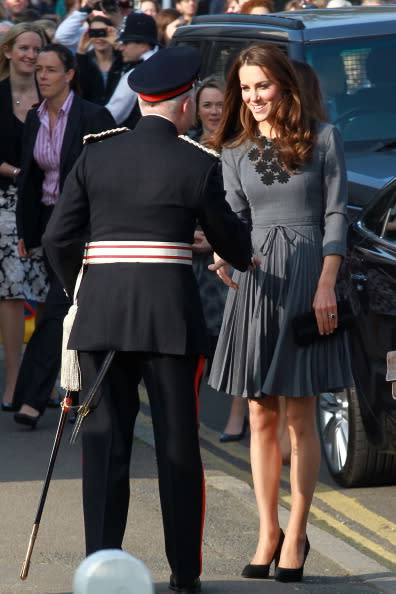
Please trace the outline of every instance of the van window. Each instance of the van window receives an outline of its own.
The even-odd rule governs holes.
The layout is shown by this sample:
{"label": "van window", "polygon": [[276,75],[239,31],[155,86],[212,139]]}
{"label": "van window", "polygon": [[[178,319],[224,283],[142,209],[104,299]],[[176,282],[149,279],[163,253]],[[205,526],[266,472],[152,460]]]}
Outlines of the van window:
{"label": "van window", "polygon": [[389,65],[396,62],[396,36],[384,38],[371,38],[312,44],[307,50],[306,58],[318,74],[327,109],[329,120],[339,128],[345,142],[371,143],[396,137],[396,78],[389,75]]}

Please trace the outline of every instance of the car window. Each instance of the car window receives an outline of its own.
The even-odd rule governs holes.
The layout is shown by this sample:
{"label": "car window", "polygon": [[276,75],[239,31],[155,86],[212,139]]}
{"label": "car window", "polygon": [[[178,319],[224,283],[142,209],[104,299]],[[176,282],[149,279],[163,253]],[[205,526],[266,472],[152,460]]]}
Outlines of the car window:
{"label": "car window", "polygon": [[387,193],[379,200],[367,211],[362,220],[364,227],[379,237],[396,245],[396,191],[394,190]]}
{"label": "car window", "polygon": [[225,78],[229,69],[240,51],[249,44],[243,40],[235,41],[237,40],[227,41],[221,40],[223,41],[214,41],[212,45],[210,59],[209,58],[210,68],[210,72],[207,74],[212,74],[218,77]]}
{"label": "car window", "polygon": [[396,62],[396,35],[391,37],[342,40],[324,43],[315,43],[307,47],[306,59],[314,68],[318,75],[330,121],[338,127],[346,143],[351,142],[372,144],[379,141],[396,136],[396,77],[391,74],[390,65]]}

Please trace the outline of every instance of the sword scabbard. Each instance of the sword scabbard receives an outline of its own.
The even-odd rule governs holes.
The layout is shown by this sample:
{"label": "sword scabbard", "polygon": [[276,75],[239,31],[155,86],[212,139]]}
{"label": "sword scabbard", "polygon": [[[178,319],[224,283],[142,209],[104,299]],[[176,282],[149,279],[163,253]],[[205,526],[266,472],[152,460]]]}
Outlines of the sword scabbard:
{"label": "sword scabbard", "polygon": [[23,563],[20,575],[20,580],[25,580],[28,575],[30,565],[30,561],[32,554],[39,527],[39,524],[35,523],[33,526],[32,532],[30,537],[27,551],[25,559]]}

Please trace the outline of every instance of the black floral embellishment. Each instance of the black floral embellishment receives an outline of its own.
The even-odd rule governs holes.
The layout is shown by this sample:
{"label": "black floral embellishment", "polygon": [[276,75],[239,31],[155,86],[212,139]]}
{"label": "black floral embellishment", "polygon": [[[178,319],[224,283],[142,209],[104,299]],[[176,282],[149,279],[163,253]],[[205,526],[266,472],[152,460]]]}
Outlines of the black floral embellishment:
{"label": "black floral embellishment", "polygon": [[247,157],[255,164],[255,170],[260,176],[262,182],[266,185],[271,185],[277,181],[283,184],[288,182],[290,178],[290,174],[283,168],[278,159],[278,154],[271,140],[264,137],[259,137],[257,141],[258,146],[251,147]]}
{"label": "black floral embellishment", "polygon": [[265,185],[272,185],[274,182],[276,178],[275,174],[271,170],[267,170],[262,176],[261,174],[261,179]]}
{"label": "black floral embellishment", "polygon": [[263,161],[258,161],[255,166],[256,171],[260,174],[264,174],[267,170],[267,164]]}
{"label": "black floral embellishment", "polygon": [[258,160],[260,156],[260,152],[258,148],[254,147],[253,147],[248,154],[249,159],[252,161],[256,161]]}
{"label": "black floral embellishment", "polygon": [[283,184],[288,182],[290,178],[290,174],[287,171],[283,170],[279,172],[278,177],[278,182]]}
{"label": "black floral embellishment", "polygon": [[274,150],[271,148],[265,148],[261,153],[261,159],[265,161],[269,161],[273,159],[274,155]]}

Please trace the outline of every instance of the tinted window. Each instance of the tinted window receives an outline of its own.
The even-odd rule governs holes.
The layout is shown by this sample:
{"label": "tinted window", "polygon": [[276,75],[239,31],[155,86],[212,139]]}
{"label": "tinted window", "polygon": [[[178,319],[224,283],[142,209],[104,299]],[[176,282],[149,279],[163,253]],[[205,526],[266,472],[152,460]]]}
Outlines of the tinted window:
{"label": "tinted window", "polygon": [[319,77],[330,121],[338,127],[346,142],[374,143],[380,140],[396,137],[396,77],[391,75],[389,65],[396,63],[396,37],[377,38],[349,40],[344,39],[336,42],[315,44],[307,48],[306,59],[315,69]]}
{"label": "tinted window", "polygon": [[391,243],[396,244],[396,192],[394,189],[386,194],[369,209],[362,221],[365,227],[379,237],[388,241]]}
{"label": "tinted window", "polygon": [[223,40],[219,41],[214,41],[210,44],[210,48],[208,51],[208,59],[206,62],[206,69],[205,76],[212,75],[225,79],[228,71],[233,62],[238,54],[248,44],[243,40]]}

